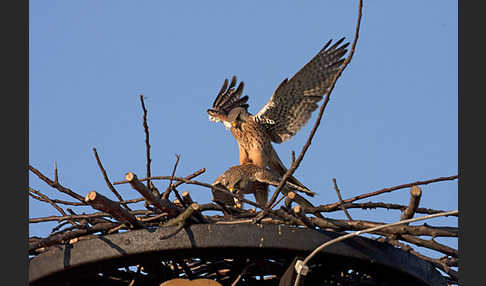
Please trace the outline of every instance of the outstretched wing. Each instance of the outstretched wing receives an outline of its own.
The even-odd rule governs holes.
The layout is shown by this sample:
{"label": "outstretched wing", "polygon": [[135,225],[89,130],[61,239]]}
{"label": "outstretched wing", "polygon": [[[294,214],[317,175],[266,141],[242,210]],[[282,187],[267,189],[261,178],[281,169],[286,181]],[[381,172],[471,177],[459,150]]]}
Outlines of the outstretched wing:
{"label": "outstretched wing", "polygon": [[331,39],[314,58],[304,66],[289,80],[286,79],[279,85],[270,99],[265,105],[255,116],[255,120],[264,126],[274,142],[279,143],[286,141],[290,138],[307,123],[312,113],[318,106],[316,103],[321,100],[328,90],[330,84],[334,76],[344,61],[343,57],[347,50],[348,43],[338,46],[344,41],[344,37],[330,47]]}

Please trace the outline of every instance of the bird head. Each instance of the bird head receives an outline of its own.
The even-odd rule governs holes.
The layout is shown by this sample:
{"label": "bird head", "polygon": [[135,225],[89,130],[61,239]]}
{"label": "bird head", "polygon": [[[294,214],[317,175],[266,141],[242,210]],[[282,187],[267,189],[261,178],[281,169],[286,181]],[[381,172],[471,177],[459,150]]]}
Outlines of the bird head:
{"label": "bird head", "polygon": [[248,96],[241,97],[244,86],[242,81],[235,90],[236,82],[236,76],[233,77],[231,82],[228,87],[228,79],[225,80],[215,100],[214,100],[212,108],[208,109],[209,120],[213,122],[217,122],[221,121],[227,128],[238,127],[241,122],[246,121],[249,115],[247,110],[248,108]]}

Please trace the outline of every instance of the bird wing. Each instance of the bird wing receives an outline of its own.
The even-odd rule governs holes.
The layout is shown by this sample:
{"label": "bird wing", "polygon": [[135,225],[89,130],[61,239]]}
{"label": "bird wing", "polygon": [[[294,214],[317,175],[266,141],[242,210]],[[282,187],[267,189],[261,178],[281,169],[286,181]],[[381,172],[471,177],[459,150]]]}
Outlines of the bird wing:
{"label": "bird wing", "polygon": [[316,103],[321,100],[328,89],[333,77],[341,66],[344,61],[343,57],[347,50],[348,43],[338,46],[344,41],[344,37],[330,47],[332,40],[327,43],[316,56],[299,70],[294,76],[289,79],[285,79],[277,88],[270,99],[255,116],[253,119],[262,124],[270,135],[273,142],[280,143],[285,141],[290,138],[307,123],[313,111],[318,107]]}

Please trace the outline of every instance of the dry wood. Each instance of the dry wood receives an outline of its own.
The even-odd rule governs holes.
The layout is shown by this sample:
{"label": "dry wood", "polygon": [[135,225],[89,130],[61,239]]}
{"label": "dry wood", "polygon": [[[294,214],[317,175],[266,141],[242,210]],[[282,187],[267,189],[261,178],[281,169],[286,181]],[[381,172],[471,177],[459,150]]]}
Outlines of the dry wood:
{"label": "dry wood", "polygon": [[[150,151],[149,134],[149,130],[147,122],[147,110],[144,103],[143,94],[141,94],[140,97],[141,104],[143,111],[143,126],[145,134],[146,155],[146,159],[147,177],[151,177],[151,164]],[[150,180],[149,179],[146,186],[150,186]]]}
{"label": "dry wood", "polygon": [[114,187],[109,179],[105,169],[104,168],[97,152],[96,148],[93,148],[93,153],[94,151],[95,158],[105,181],[108,187],[112,192],[118,199],[124,207],[126,209],[129,211],[131,210],[128,206],[124,201],[122,197]]}
{"label": "dry wood", "polygon": [[340,191],[337,185],[337,182],[335,178],[331,179],[333,180],[334,188],[337,194],[340,204],[341,209],[343,210],[346,216],[349,220],[353,220],[345,206],[344,206]]}
{"label": "dry wood", "polygon": [[80,195],[69,189],[51,180],[42,174],[41,172],[30,165],[29,166],[29,170],[31,171],[35,174],[42,180],[52,187],[75,198],[82,202],[84,202],[84,198]]}
{"label": "dry wood", "polygon": [[422,194],[422,190],[417,186],[412,186],[410,190],[410,201],[408,206],[403,212],[401,216],[401,220],[412,218],[416,211],[419,205],[421,196]]}
{"label": "dry wood", "polygon": [[[28,187],[29,189],[29,194],[32,193],[36,194],[37,195],[50,204],[57,210],[61,213],[61,215],[65,216],[67,215],[62,208],[61,208],[54,202],[48,197],[40,192],[30,187]],[[74,226],[78,225],[71,219],[68,219],[69,222]]]}
{"label": "dry wood", "polygon": [[91,191],[85,198],[85,202],[92,206],[94,208],[103,212],[109,213],[112,217],[121,222],[129,224],[133,228],[143,228],[143,225],[137,220],[135,216],[131,215],[127,210],[121,207],[120,203],[111,200],[95,191]]}
{"label": "dry wood", "polygon": [[[174,190],[175,193],[177,198],[180,199],[179,197],[180,197],[178,193],[173,185],[173,180],[171,179],[170,178],[168,186],[162,195],[162,198],[167,199],[168,199],[171,191]],[[176,161],[174,165],[171,177],[174,177],[175,175],[180,158],[180,154],[176,154]]]}
{"label": "dry wood", "polygon": [[180,200],[178,199],[176,199],[173,201],[174,205],[175,205],[180,208],[183,209],[184,207],[184,206]]}
{"label": "dry wood", "polygon": [[[184,191],[181,196],[183,201],[186,206],[189,206],[194,203],[194,202],[191,197],[189,192],[188,191]],[[195,211],[194,216],[197,219],[202,223],[207,223],[207,221],[204,217],[201,212],[201,209],[199,209]]]}
{"label": "dry wood", "polygon": [[[366,203],[345,203],[344,205],[347,209],[354,208],[369,209],[382,208],[396,210],[404,211],[408,206],[398,204],[378,202],[368,202]],[[322,205],[314,208],[306,208],[306,213],[323,212],[333,212],[341,208],[339,205],[330,206],[328,205]],[[444,212],[444,210],[436,210],[428,208],[417,208],[415,213],[429,214],[433,214],[437,213]],[[450,216],[457,216],[455,213]]]}
{"label": "dry wood", "polygon": [[418,246],[424,247],[441,252],[441,253],[457,258],[459,257],[459,253],[458,250],[452,248],[437,242],[436,241],[432,239],[428,240],[422,239],[418,237],[411,235],[406,234],[398,236],[400,237],[398,238],[407,242],[412,243]]}
{"label": "dry wood", "polygon": [[312,229],[315,229],[315,224],[311,221],[309,219],[305,214],[305,213],[302,207],[300,206],[295,206],[293,209],[294,214],[299,218],[300,218],[303,223],[308,227]]}
{"label": "dry wood", "polygon": [[168,213],[169,217],[173,217],[177,215],[183,211],[167,199],[160,199],[154,196],[150,190],[143,184],[138,180],[136,175],[130,171],[125,175],[125,179],[129,182],[133,189],[137,190],[145,199],[149,203],[153,205],[161,211]]}
{"label": "dry wood", "polygon": [[285,196],[284,205],[286,209],[290,210],[293,207],[291,207],[293,200],[295,197],[295,193],[291,191],[292,192],[290,192]]}
{"label": "dry wood", "polygon": [[54,181],[55,183],[59,183],[58,172],[57,163],[55,159],[54,162]]}
{"label": "dry wood", "polygon": [[[456,281],[456,283],[458,278],[457,276],[457,272],[449,268],[455,265],[451,265],[448,264],[449,260],[445,261],[441,259],[437,259],[426,256],[418,252],[408,245],[400,242],[396,240],[389,240],[385,238],[381,238],[377,240],[379,241],[386,242],[392,245],[397,246],[410,253],[422,259],[430,262],[439,269],[443,271],[449,275],[452,279],[452,281]],[[453,264],[453,260],[451,260],[452,264]]]}
{"label": "dry wood", "polygon": [[[38,218],[29,218],[29,223],[37,223],[51,221],[62,221],[71,219],[76,220],[98,218],[104,217],[108,217],[112,216],[108,213],[102,212],[98,212],[96,213],[80,215],[55,216],[51,216]],[[129,213],[133,215],[147,215],[154,214],[154,212],[153,211],[145,210],[136,210],[134,211],[130,211]]]}
{"label": "dry wood", "polygon": [[199,206],[197,203],[193,203],[183,212],[175,218],[174,218],[170,220],[162,226],[170,226],[182,224],[185,224],[189,218],[193,215],[194,212],[199,210]]}
{"label": "dry wood", "polygon": [[[170,178],[173,176],[153,176],[155,177],[151,177],[140,179],[138,180],[141,182],[151,180],[166,180],[168,177],[170,181]],[[205,168],[201,168],[201,169],[188,176],[183,179],[188,180],[190,180],[200,175],[206,171],[206,169]],[[129,182],[128,180],[123,180],[121,181],[115,182],[113,183],[114,185],[130,183]],[[173,185],[174,188],[179,186],[180,185],[185,183],[186,182],[182,180],[180,181],[179,181]]]}
{"label": "dry wood", "polygon": [[[61,200],[55,199],[51,199],[51,201],[57,204],[62,204],[76,206],[82,206],[86,205],[85,203],[77,202],[73,202]],[[39,196],[33,195],[35,194],[30,193],[29,195],[33,198],[40,201],[47,202],[49,202],[48,201]]]}
{"label": "dry wood", "polygon": [[191,205],[193,202],[194,204],[194,202],[188,191],[184,191],[181,196],[182,198],[182,199],[187,206]]}
{"label": "dry wood", "polygon": [[76,237],[77,237],[102,231],[108,230],[119,225],[119,223],[112,222],[114,223],[103,223],[97,224],[90,228],[85,229],[81,229],[63,233],[57,234],[34,242],[29,244],[29,254],[33,254],[35,249],[43,247],[46,247],[61,243],[63,241],[67,241]]}
{"label": "dry wood", "polygon": [[[360,199],[366,198],[389,192],[391,192],[397,190],[411,187],[415,185],[424,185],[432,183],[450,180],[454,180],[458,178],[458,175],[453,175],[455,176],[441,177],[437,178],[423,181],[418,181],[387,188],[382,189],[377,191],[356,196],[348,199],[343,200],[343,203],[350,203]],[[331,208],[338,207],[341,203],[342,205],[341,201],[336,203],[330,204],[322,206],[322,207],[327,208]]]}
{"label": "dry wood", "polygon": [[[404,234],[408,234],[418,236],[447,237],[458,237],[458,227],[436,227],[425,225],[416,226],[400,225],[386,228],[387,231],[381,230],[375,233],[384,235],[391,234],[395,234],[399,235]],[[324,219],[311,217],[312,222],[322,228],[329,228],[341,231],[348,230],[362,230],[382,225],[386,224],[361,220],[355,220],[351,221],[345,220],[340,220],[328,218]]]}

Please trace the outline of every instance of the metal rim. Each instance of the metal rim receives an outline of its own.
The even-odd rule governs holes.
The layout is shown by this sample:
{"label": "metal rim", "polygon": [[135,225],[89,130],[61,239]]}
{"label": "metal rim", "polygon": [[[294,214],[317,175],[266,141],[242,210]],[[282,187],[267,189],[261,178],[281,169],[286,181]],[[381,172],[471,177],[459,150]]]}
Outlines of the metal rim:
{"label": "metal rim", "polygon": [[[175,227],[161,228],[154,230],[138,230],[108,235],[81,241],[72,245],[65,245],[34,257],[29,263],[29,283],[72,275],[81,269],[85,270],[100,264],[122,264],[136,257],[154,255],[191,255],[205,253],[219,254],[234,251],[243,250],[247,253],[260,253],[272,251],[303,253],[308,253],[323,243],[338,236],[338,233],[333,232],[281,225],[231,224],[200,224],[189,226],[170,236],[175,231]],[[356,237],[335,244],[324,250],[324,254],[336,255],[360,260],[404,273],[429,285],[446,285],[442,275],[428,262],[393,246],[362,237]]]}

